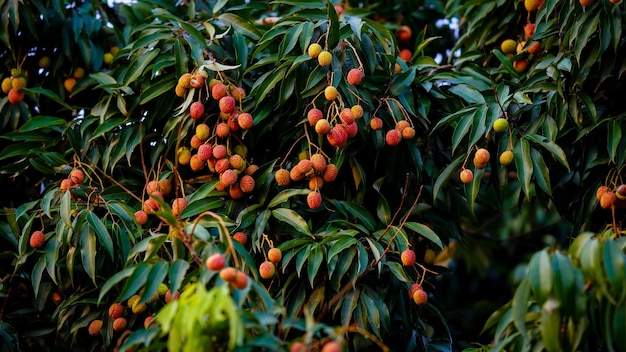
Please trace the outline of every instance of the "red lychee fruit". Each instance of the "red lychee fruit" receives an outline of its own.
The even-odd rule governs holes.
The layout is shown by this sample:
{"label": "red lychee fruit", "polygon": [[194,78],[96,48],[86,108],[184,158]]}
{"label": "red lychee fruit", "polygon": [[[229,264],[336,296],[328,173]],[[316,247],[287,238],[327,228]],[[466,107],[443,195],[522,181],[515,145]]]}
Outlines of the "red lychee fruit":
{"label": "red lychee fruit", "polygon": [[326,159],[322,154],[318,153],[311,155],[310,159],[312,167],[315,172],[319,173],[323,172],[327,165]]}
{"label": "red lychee fruit", "polygon": [[489,162],[490,158],[490,154],[488,150],[484,148],[479,148],[476,152],[473,159],[473,163],[476,168],[480,169],[484,169],[487,165]]}
{"label": "red lychee fruit", "polygon": [[242,176],[239,183],[241,191],[245,193],[249,193],[253,191],[255,185],[255,181],[253,177],[249,175],[245,175],[243,176]]}
{"label": "red lychee fruit", "polygon": [[421,306],[426,304],[428,300],[428,294],[422,289],[415,291],[413,295],[413,299],[416,304]]}
{"label": "red lychee fruit", "polygon": [[273,262],[269,261],[265,261],[259,265],[259,272],[260,276],[264,279],[270,279],[275,276],[276,270],[275,265]]}
{"label": "red lychee fruit", "polygon": [[221,138],[225,138],[230,134],[231,130],[231,129],[228,124],[224,122],[220,122],[216,127],[215,132],[216,130],[216,135]]}
{"label": "red lychee fruit", "polygon": [[202,144],[198,149],[197,155],[198,155],[201,160],[205,161],[209,160],[212,156],[213,150],[212,146],[208,144]]}
{"label": "red lychee fruit", "polygon": [[318,175],[314,175],[310,177],[309,182],[309,189],[312,191],[316,191],[322,188],[324,183],[323,178],[323,177]]}
{"label": "red lychee fruit", "polygon": [[119,317],[113,321],[113,330],[117,332],[118,332],[122,331],[126,329],[127,323],[126,319],[122,317]]}
{"label": "red lychee fruit", "polygon": [[224,158],[216,161],[215,166],[215,172],[220,173],[220,174],[223,173],[230,168],[230,164],[228,158]]}
{"label": "red lychee fruit", "polygon": [[204,113],[205,109],[203,104],[199,102],[193,102],[190,106],[190,117],[195,120],[201,118]]}
{"label": "red lychee fruit", "polygon": [[231,114],[234,110],[236,105],[235,99],[231,96],[223,96],[219,101],[219,108],[222,113]]}
{"label": "red lychee fruit", "polygon": [[29,240],[29,243],[31,247],[36,249],[41,248],[45,245],[45,236],[43,232],[39,230],[37,230],[32,233]]}
{"label": "red lychee fruit", "polygon": [[198,136],[194,134],[191,138],[190,142],[190,146],[195,149],[197,149],[204,143]]}
{"label": "red lychee fruit", "polygon": [[347,134],[347,138],[352,138],[356,136],[358,132],[358,126],[356,122],[352,122],[354,123],[346,124],[342,124]]}
{"label": "red lychee fruit", "polygon": [[362,80],[363,76],[363,71],[359,69],[355,68],[353,68],[348,72],[347,79],[348,83],[355,86],[360,84]]}
{"label": "red lychee fruit", "polygon": [[617,198],[614,192],[609,190],[602,195],[600,201],[600,205],[603,209],[607,209],[610,208],[616,204]]}
{"label": "red lychee fruit", "polygon": [[79,169],[73,169],[70,173],[70,179],[73,185],[81,184],[84,180],[84,173]]}
{"label": "red lychee fruit", "polygon": [[110,318],[112,319],[116,319],[122,316],[124,312],[124,308],[122,304],[118,303],[113,303],[109,308],[108,313]]}
{"label": "red lychee fruit", "polygon": [[339,342],[335,341],[329,341],[322,346],[321,352],[341,352],[341,345]]}
{"label": "red lychee fruit", "polygon": [[274,247],[269,250],[267,255],[269,260],[274,263],[279,263],[282,259],[282,253],[280,249],[276,247]]}
{"label": "red lychee fruit", "polygon": [[404,266],[410,266],[414,265],[416,259],[416,255],[414,251],[411,249],[405,249],[401,254],[401,261]]}
{"label": "red lychee fruit", "polygon": [[335,127],[331,128],[331,129],[327,134],[327,139],[330,144],[335,147],[344,147],[347,141],[347,133],[344,127],[340,125],[336,125]]}
{"label": "red lychee fruit", "polygon": [[8,101],[12,104],[17,104],[23,101],[24,97],[25,94],[23,90],[18,90],[14,88],[9,89],[8,97]]}
{"label": "red lychee fruit", "polygon": [[243,100],[246,96],[246,94],[245,90],[241,87],[235,87],[231,90],[231,94],[233,98],[237,101],[239,101]]}
{"label": "red lychee fruit", "polygon": [[469,169],[463,169],[460,174],[460,181],[465,184],[472,182],[473,178],[473,172]]}
{"label": "red lychee fruit", "polygon": [[396,129],[392,129],[392,130],[387,131],[385,138],[386,144],[390,146],[395,146],[399,144],[402,139],[402,132]]}
{"label": "red lychee fruit", "polygon": [[213,146],[213,157],[218,160],[225,158],[227,155],[227,150],[225,146],[220,144]]}
{"label": "red lychee fruit", "polygon": [[141,210],[137,210],[134,215],[137,221],[140,225],[142,225],[146,223],[148,219],[148,215],[145,211]]}
{"label": "red lychee fruit", "polygon": [[333,182],[336,178],[338,173],[338,169],[336,165],[334,164],[328,164],[323,173],[323,178],[324,182],[328,183],[329,182]]}
{"label": "red lychee fruit", "polygon": [[180,295],[180,291],[176,291],[172,294],[171,290],[168,289],[164,297],[165,302],[168,303],[172,302],[178,299]]}
{"label": "red lychee fruit", "polygon": [[321,206],[322,200],[322,198],[320,192],[316,191],[311,191],[307,196],[307,203],[310,209],[316,209]]}
{"label": "red lychee fruit", "polygon": [[323,113],[320,109],[314,108],[307,113],[307,119],[310,125],[312,126],[316,126],[316,123],[323,118]]}
{"label": "red lychee fruit", "polygon": [[190,86],[193,88],[201,88],[204,84],[205,81],[203,76],[197,73],[195,74],[193,74],[191,79],[190,82]]}
{"label": "red lychee fruit", "polygon": [[218,271],[223,269],[225,265],[225,260],[224,256],[220,253],[216,253],[208,257],[205,263],[206,266],[208,270]]}
{"label": "red lychee fruit", "polygon": [[237,272],[238,271],[234,268],[230,267],[226,267],[222,269],[221,268],[219,275],[221,279],[227,282],[234,282],[236,278]]}
{"label": "red lychee fruit", "polygon": [[232,238],[241,244],[241,245],[245,247],[247,243],[248,239],[248,237],[244,232],[240,231],[233,234]]}
{"label": "red lychee fruit", "polygon": [[341,120],[343,123],[348,124],[353,123],[355,119],[352,110],[348,108],[343,108],[345,109],[342,109],[339,116]]}
{"label": "red lychee fruit", "polygon": [[375,117],[370,120],[370,128],[373,130],[378,130],[382,129],[383,125],[383,123],[382,119],[378,117]]}
{"label": "red lychee fruit", "polygon": [[195,154],[191,156],[190,163],[189,162],[190,168],[194,171],[199,171],[203,169],[205,167],[206,163],[206,162],[201,159],[199,155]]}
{"label": "red lychee fruit", "polygon": [[405,139],[411,139],[415,137],[416,132],[414,128],[412,127],[408,127],[402,130],[402,138]]}
{"label": "red lychee fruit", "polygon": [[246,288],[248,284],[248,278],[246,274],[240,271],[237,271],[234,282],[231,282],[232,286],[236,289],[240,289],[241,290]]}
{"label": "red lychee fruit", "polygon": [[242,113],[237,116],[237,122],[239,126],[240,127],[245,130],[246,130],[250,129],[253,125],[253,118],[251,114],[247,113]]}
{"label": "red lychee fruit", "polygon": [[280,186],[288,186],[290,183],[290,173],[288,170],[281,168],[275,172],[275,179],[279,187]]}
{"label": "red lychee fruit", "polygon": [[405,42],[410,40],[412,36],[412,31],[410,27],[406,25],[402,25],[401,27],[396,30],[396,36],[399,41]]}
{"label": "red lychee fruit", "polygon": [[98,336],[102,327],[102,320],[98,319],[91,321],[88,327],[88,331],[89,335],[94,336]]}
{"label": "red lychee fruit", "polygon": [[[226,187],[230,187],[231,186],[237,182],[238,176],[235,172],[235,171],[231,169],[227,169],[222,173],[220,175],[220,180],[222,184]],[[221,159],[224,160],[226,159]]]}
{"label": "red lychee fruit", "polygon": [[176,217],[177,217],[181,214],[184,209],[188,204],[188,201],[184,198],[177,198],[173,201],[172,206],[172,214]]}
{"label": "red lychee fruit", "polygon": [[214,99],[219,101],[220,100],[227,95],[227,88],[223,83],[219,82],[216,82],[211,89],[211,94],[213,98]]}

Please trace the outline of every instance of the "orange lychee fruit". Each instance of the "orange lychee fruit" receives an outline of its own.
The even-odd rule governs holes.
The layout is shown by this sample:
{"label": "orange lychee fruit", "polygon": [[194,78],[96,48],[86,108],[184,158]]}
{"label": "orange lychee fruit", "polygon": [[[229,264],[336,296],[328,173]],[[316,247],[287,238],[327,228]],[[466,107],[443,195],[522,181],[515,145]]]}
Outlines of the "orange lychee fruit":
{"label": "orange lychee fruit", "polygon": [[276,270],[275,265],[273,262],[269,261],[265,261],[259,265],[259,272],[260,276],[264,279],[270,279],[275,276]]}
{"label": "orange lychee fruit", "polygon": [[122,317],[119,317],[113,321],[113,330],[118,332],[122,331],[126,329],[127,323],[126,319]]}
{"label": "orange lychee fruit", "polygon": [[182,198],[177,198],[173,201],[172,206],[172,214],[176,217],[177,217],[181,214],[184,209],[188,204],[188,201],[184,198],[180,197]]}
{"label": "orange lychee fruit", "polygon": [[489,162],[490,158],[490,154],[488,150],[484,148],[479,148],[476,152],[473,159],[473,163],[476,168],[480,169],[484,169],[487,165]]}
{"label": "orange lychee fruit", "polygon": [[396,129],[392,129],[388,131],[387,132],[385,138],[386,144],[390,146],[395,146],[399,144],[402,139],[402,132]]}
{"label": "orange lychee fruit", "polygon": [[315,126],[317,122],[323,118],[323,113],[320,109],[314,108],[307,113],[307,119],[309,123],[311,126]]}
{"label": "orange lychee fruit", "polygon": [[460,181],[465,184],[472,182],[473,178],[473,172],[469,169],[463,169],[460,174]]}
{"label": "orange lychee fruit", "polygon": [[242,113],[237,116],[237,122],[240,127],[245,130],[246,130],[250,129],[253,125],[253,118],[251,114],[249,113]]}
{"label": "orange lychee fruit", "polygon": [[279,263],[282,259],[282,253],[280,249],[276,247],[274,247],[270,249],[267,254],[268,260],[272,262],[273,263]]}
{"label": "orange lychee fruit", "polygon": [[248,276],[244,273],[240,271],[237,271],[236,274],[235,279],[232,283],[231,281],[232,286],[236,289],[240,289],[241,290],[246,288],[248,284]]}
{"label": "orange lychee fruit", "polygon": [[240,231],[233,234],[232,238],[241,244],[241,245],[245,247],[248,241],[248,237],[244,232]]}
{"label": "orange lychee fruit", "polygon": [[81,184],[84,180],[84,173],[79,169],[73,169],[70,173],[70,179],[73,184]]}
{"label": "orange lychee fruit", "polygon": [[205,109],[203,104],[199,102],[193,102],[190,106],[190,117],[195,120],[201,118],[204,113]]}
{"label": "orange lychee fruit", "polygon": [[205,263],[207,269],[210,270],[216,271],[221,270],[224,268],[225,264],[225,259],[223,254],[219,253],[216,253],[208,257]]}
{"label": "orange lychee fruit", "polygon": [[18,90],[14,88],[11,88],[8,93],[8,101],[12,104],[17,104],[24,100],[24,96],[25,94],[23,90]]}
{"label": "orange lychee fruit", "polygon": [[323,173],[323,178],[324,182],[333,182],[336,178],[338,173],[338,169],[336,165],[334,164],[328,164]]}
{"label": "orange lychee fruit", "polygon": [[331,126],[328,120],[323,118],[319,120],[318,120],[315,125],[315,130],[317,134],[323,135],[327,134],[330,130]]}
{"label": "orange lychee fruit", "polygon": [[415,252],[411,249],[405,249],[401,254],[401,261],[404,266],[412,266],[415,262],[416,256]]}
{"label": "orange lychee fruit", "polygon": [[307,52],[310,58],[318,58],[318,57],[322,51],[323,50],[320,44],[316,43],[313,43],[309,45]]}
{"label": "orange lychee fruit", "polygon": [[290,173],[287,169],[281,168],[275,172],[275,179],[279,187],[280,186],[288,186],[290,182]]}
{"label": "orange lychee fruit", "polygon": [[428,300],[428,294],[422,289],[415,291],[413,295],[413,299],[416,304],[421,306],[426,304]]}
{"label": "orange lychee fruit", "polygon": [[311,191],[307,196],[307,205],[308,205],[310,209],[316,209],[321,206],[322,200],[322,198],[320,192],[316,191]]}
{"label": "orange lychee fruit", "polygon": [[373,130],[378,130],[382,129],[383,125],[383,122],[381,118],[377,117],[373,117],[370,121],[370,128]]}
{"label": "orange lychee fruit", "polygon": [[102,327],[102,320],[98,319],[91,321],[88,327],[88,331],[89,335],[94,336],[98,336]]}
{"label": "orange lychee fruit", "polygon": [[227,282],[234,282],[237,274],[237,270],[235,268],[231,267],[226,267],[222,269],[221,268],[219,275],[221,279]]}
{"label": "orange lychee fruit", "polygon": [[242,176],[239,182],[239,184],[241,191],[245,193],[249,193],[253,191],[255,186],[255,181],[253,177],[249,175],[246,175]]}
{"label": "orange lychee fruit", "polygon": [[412,32],[411,28],[407,25],[402,25],[401,27],[396,30],[396,36],[399,41],[405,42],[410,40],[412,36]]}
{"label": "orange lychee fruit", "polygon": [[600,205],[603,209],[607,209],[610,208],[616,204],[617,198],[614,192],[610,190],[609,190],[602,195],[600,201]]}
{"label": "orange lychee fruit", "polygon": [[348,72],[347,79],[348,83],[354,86],[358,85],[361,83],[363,76],[363,71],[359,69],[355,68],[353,68]]}
{"label": "orange lychee fruit", "polygon": [[31,247],[36,249],[41,248],[45,245],[45,236],[43,232],[39,230],[37,230],[32,233],[29,240],[29,243]]}
{"label": "orange lychee fruit", "polygon": [[222,83],[220,82],[216,82],[211,89],[211,94],[213,98],[214,99],[218,101],[220,100],[227,95],[228,91],[226,86]]}
{"label": "orange lychee fruit", "polygon": [[338,93],[337,89],[333,86],[327,86],[324,91],[324,95],[326,99],[326,100],[331,101],[335,100],[337,98],[338,94]]}

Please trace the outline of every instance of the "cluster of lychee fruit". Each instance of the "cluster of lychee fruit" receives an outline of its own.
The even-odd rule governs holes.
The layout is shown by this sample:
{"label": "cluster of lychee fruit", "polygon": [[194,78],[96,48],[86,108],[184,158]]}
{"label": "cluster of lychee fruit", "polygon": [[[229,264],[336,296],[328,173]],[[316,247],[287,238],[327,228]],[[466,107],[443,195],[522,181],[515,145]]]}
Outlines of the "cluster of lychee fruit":
{"label": "cluster of lychee fruit", "polygon": [[73,72],[72,76],[66,77],[63,83],[64,87],[67,92],[71,94],[75,86],[78,82],[80,80],[85,76],[86,72],[84,68],[80,67],[76,67]]}
{"label": "cluster of lychee fruit", "polygon": [[[477,169],[485,169],[489,163],[490,159],[490,152],[485,148],[476,148],[472,162],[476,170]],[[502,116],[494,121],[493,126],[493,131],[497,133],[505,132],[509,130],[509,123],[507,119]],[[510,165],[514,159],[514,155],[510,148],[499,154],[499,163],[504,166]],[[473,171],[468,168],[462,167],[459,176],[461,182],[465,184],[471,183],[473,180]]]}
{"label": "cluster of lychee fruit", "polygon": [[[409,291],[409,295],[414,301],[418,305],[423,305],[427,303],[428,297],[427,293],[422,288],[421,284],[417,283],[413,283]],[[401,252],[400,258],[402,263],[405,267],[411,267],[415,264],[416,258],[416,254],[413,249],[407,248]]]}
{"label": "cluster of lychee fruit", "polygon": [[[395,146],[399,144],[403,139],[410,139],[414,138],[416,133],[415,129],[412,125],[411,121],[409,119],[397,121],[394,127],[386,131],[385,138],[385,143],[390,146]],[[370,128],[375,131],[383,129],[384,125],[383,120],[379,117],[373,117],[370,121]]]}
{"label": "cluster of lychee fruit", "polygon": [[307,158],[303,158],[289,170],[282,167],[275,172],[275,179],[278,185],[282,187],[290,185],[291,182],[298,182],[304,180],[308,181],[308,187],[311,191],[307,196],[307,203],[310,209],[315,209],[321,206],[322,202],[322,198],[320,190],[326,183],[332,182],[337,178],[338,169],[336,165],[329,162],[326,156],[321,153],[316,153]]}
{"label": "cluster of lychee fruit", "polygon": [[[160,180],[150,180],[145,187],[145,193],[148,197],[143,202],[142,209],[135,212],[135,217],[138,223],[142,225],[146,223],[148,219],[148,215],[152,214],[153,212],[161,210],[161,206],[157,198],[159,198],[165,201],[172,195],[173,190],[171,181],[167,178],[164,178]],[[172,214],[176,217],[180,216],[181,213],[188,204],[187,198],[181,197],[177,197],[172,200],[171,206]]]}
{"label": "cluster of lychee fruit", "polygon": [[[127,300],[125,305],[121,302],[116,302],[110,305],[108,311],[108,321],[114,332],[121,332],[130,328],[129,323],[129,316],[132,314],[139,316],[149,313],[143,320],[143,327],[148,329],[155,317],[149,312],[151,305],[161,300],[167,303],[174,301],[181,295],[178,291],[172,293],[165,284],[161,283],[158,287],[156,292],[145,302],[141,304],[141,295],[137,294],[132,296]],[[92,336],[96,336],[100,335],[104,322],[102,319],[93,319],[88,326],[88,333]]]}
{"label": "cluster of lychee fruit", "polygon": [[224,281],[229,283],[233,288],[241,290],[246,288],[249,280],[247,275],[242,271],[234,267],[226,266],[226,259],[224,255],[220,253],[215,253],[207,258],[205,264],[207,269],[213,271],[219,271],[219,277]]}
{"label": "cluster of lychee fruit", "polygon": [[620,208],[626,208],[626,184],[620,184],[613,188],[605,185],[599,187],[596,192],[596,197],[600,204],[601,208],[605,209]]}
{"label": "cluster of lychee fruit", "polygon": [[23,101],[25,93],[24,90],[27,84],[26,75],[23,75],[21,69],[17,68],[12,68],[10,77],[3,78],[1,85],[2,92],[8,95],[8,101],[12,104],[17,104]]}
{"label": "cluster of lychee fruit", "polygon": [[521,73],[526,71],[530,62],[532,61],[535,56],[541,53],[541,42],[538,40],[533,40],[531,39],[534,34],[536,26],[535,23],[530,22],[530,16],[538,10],[543,4],[543,0],[522,0],[524,3],[524,7],[528,13],[529,21],[524,25],[522,35],[520,35],[518,40],[511,39],[507,39],[502,42],[500,46],[501,51],[505,54],[511,56],[513,60],[512,65],[516,72]]}
{"label": "cluster of lychee fruit", "polygon": [[[259,167],[246,162],[247,148],[241,142],[239,137],[233,138],[235,133],[248,130],[253,126],[253,116],[249,113],[242,111],[241,102],[246,96],[245,89],[217,79],[212,79],[208,85],[211,97],[218,102],[219,112],[218,116],[212,128],[205,121],[199,121],[189,142],[189,146],[180,147],[176,154],[180,165],[188,165],[192,171],[197,172],[207,169],[219,178],[218,190],[228,190],[232,199],[240,199],[255,189],[255,179],[251,176]],[[202,73],[186,73],[180,78],[176,87],[176,94],[183,97],[189,88],[201,88],[205,86],[205,79]],[[205,104],[200,101],[195,101],[189,105],[189,115],[194,120],[201,120],[205,114]],[[234,144],[236,146],[231,150],[230,146]]]}

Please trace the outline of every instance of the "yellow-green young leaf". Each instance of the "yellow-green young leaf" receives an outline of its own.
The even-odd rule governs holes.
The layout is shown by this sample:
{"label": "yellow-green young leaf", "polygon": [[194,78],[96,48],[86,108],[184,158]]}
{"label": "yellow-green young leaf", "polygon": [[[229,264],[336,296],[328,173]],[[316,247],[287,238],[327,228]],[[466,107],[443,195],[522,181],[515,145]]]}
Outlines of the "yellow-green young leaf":
{"label": "yellow-green young leaf", "polygon": [[520,333],[526,339],[526,326],[525,321],[526,315],[528,311],[530,292],[530,286],[528,280],[523,280],[515,291],[512,303],[513,324]]}
{"label": "yellow-green young leaf", "polygon": [[534,254],[530,261],[528,269],[528,277],[533,294],[538,304],[543,305],[548,298],[552,290],[553,280],[553,269],[551,265],[550,256],[548,253],[547,248]]}
{"label": "yellow-green young leaf", "polygon": [[554,307],[550,305],[551,300],[545,304],[550,307],[544,307],[541,312],[540,326],[541,336],[545,349],[549,352],[561,352],[562,350],[560,343],[561,329],[561,318],[559,310],[556,302]]}

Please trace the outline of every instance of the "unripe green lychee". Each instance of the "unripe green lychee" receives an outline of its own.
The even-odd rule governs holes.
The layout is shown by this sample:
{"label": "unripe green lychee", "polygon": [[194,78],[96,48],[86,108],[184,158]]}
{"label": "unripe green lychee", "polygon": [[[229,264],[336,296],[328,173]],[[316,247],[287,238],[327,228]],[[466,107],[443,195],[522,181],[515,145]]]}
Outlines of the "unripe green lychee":
{"label": "unripe green lychee", "polygon": [[338,94],[338,93],[337,89],[333,86],[327,86],[324,91],[324,95],[326,99],[326,100],[331,101],[335,100],[337,98]]}
{"label": "unripe green lychee", "polygon": [[322,48],[320,44],[316,43],[312,43],[308,48],[308,53],[309,57],[314,58],[318,58],[318,57],[322,51]]}
{"label": "unripe green lychee", "polygon": [[166,284],[162,283],[160,283],[157,288],[157,292],[159,295],[160,296],[164,295],[167,291],[168,290],[168,286]]}
{"label": "unripe green lychee", "polygon": [[324,50],[320,52],[317,58],[320,66],[328,66],[331,64],[332,60],[332,54],[329,52]]}
{"label": "unripe green lychee", "polygon": [[416,256],[415,252],[411,249],[405,249],[401,254],[401,261],[404,266],[412,266],[415,262]]}
{"label": "unripe green lychee", "polygon": [[140,300],[139,299],[135,301],[131,308],[133,313],[136,314],[142,314],[146,312],[148,308],[148,304],[144,303],[139,304]]}
{"label": "unripe green lychee", "polygon": [[275,276],[276,270],[275,265],[273,262],[269,261],[265,261],[259,265],[259,273],[262,279],[270,279]]}
{"label": "unripe green lychee", "polygon": [[498,133],[503,132],[507,130],[509,126],[508,120],[504,118],[499,118],[495,120],[493,124],[493,130]]}

